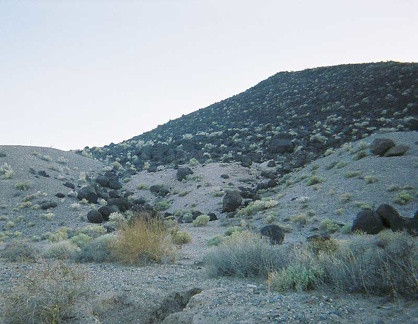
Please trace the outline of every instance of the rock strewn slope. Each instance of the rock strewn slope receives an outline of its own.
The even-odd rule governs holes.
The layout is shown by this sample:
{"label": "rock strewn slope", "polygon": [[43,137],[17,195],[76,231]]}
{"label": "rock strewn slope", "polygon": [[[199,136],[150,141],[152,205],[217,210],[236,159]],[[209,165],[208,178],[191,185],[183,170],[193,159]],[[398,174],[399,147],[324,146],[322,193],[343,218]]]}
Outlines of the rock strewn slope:
{"label": "rock strewn slope", "polygon": [[322,154],[330,147],[339,147],[344,143],[360,139],[380,129],[402,130],[418,130],[418,63],[409,63],[384,62],[386,63],[353,64],[311,69],[298,72],[280,72],[242,93],[162,125],[151,131],[118,144],[111,144],[102,148],[85,148],[84,151],[101,160],[117,160],[130,167],[131,172],[142,170],[144,165],[172,165],[186,163],[193,157],[201,162],[211,159],[217,161],[237,161],[247,164],[266,161],[272,159],[282,164],[281,172],[285,173],[296,167],[302,166]]}

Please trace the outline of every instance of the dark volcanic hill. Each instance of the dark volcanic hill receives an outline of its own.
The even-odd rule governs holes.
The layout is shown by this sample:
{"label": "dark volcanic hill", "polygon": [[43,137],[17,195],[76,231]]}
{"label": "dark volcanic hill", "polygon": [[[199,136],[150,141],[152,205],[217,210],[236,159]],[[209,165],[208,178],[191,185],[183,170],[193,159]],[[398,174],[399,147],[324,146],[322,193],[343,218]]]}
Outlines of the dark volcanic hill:
{"label": "dark volcanic hill", "polygon": [[90,154],[99,159],[111,161],[117,160],[133,172],[143,169],[144,163],[153,166],[182,164],[194,158],[201,162],[209,160],[230,162],[237,161],[247,164],[272,160],[281,165],[284,173],[301,166],[321,155],[328,149],[338,147],[347,142],[359,139],[377,131],[391,131],[418,130],[418,63],[407,63],[385,62],[384,63],[352,64],[318,68],[295,72],[282,72],[274,75],[242,93],[162,125],[153,130],[118,144],[113,144],[100,148],[84,148],[84,154]]}

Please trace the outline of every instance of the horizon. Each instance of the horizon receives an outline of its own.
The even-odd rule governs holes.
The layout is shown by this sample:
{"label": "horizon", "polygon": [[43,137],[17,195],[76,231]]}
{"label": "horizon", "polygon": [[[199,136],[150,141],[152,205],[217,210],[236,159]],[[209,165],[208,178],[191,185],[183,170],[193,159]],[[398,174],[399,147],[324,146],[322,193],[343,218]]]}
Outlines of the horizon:
{"label": "horizon", "polygon": [[66,150],[119,143],[152,130],[158,126],[243,92],[276,73],[293,72],[328,66],[393,61],[407,63],[418,63],[417,21],[413,16],[418,10],[418,3],[411,1],[351,1],[336,4],[330,0],[313,3],[306,1],[290,4],[280,1],[261,0],[255,7],[249,2],[233,0],[226,3],[218,0],[195,2],[188,0],[179,0],[175,2],[142,0],[138,1],[102,1],[99,7],[96,1],[55,2],[0,2],[0,27],[5,33],[0,54],[0,69],[3,75],[0,82],[0,104],[2,108],[3,125],[0,129],[1,145],[24,145],[50,147]]}

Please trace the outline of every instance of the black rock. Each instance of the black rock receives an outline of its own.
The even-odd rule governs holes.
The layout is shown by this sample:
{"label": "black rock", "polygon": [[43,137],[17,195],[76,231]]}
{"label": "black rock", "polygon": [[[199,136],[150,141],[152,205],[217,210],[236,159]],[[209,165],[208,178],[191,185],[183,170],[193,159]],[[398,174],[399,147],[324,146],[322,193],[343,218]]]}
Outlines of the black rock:
{"label": "black rock", "polygon": [[218,219],[215,213],[209,212],[211,213],[206,214],[210,217],[210,221],[214,221]]}
{"label": "black rock", "polygon": [[239,191],[228,191],[225,195],[223,199],[223,211],[226,212],[232,212],[236,210],[241,204],[242,202],[242,198]]}
{"label": "black rock", "polygon": [[353,232],[358,230],[364,232],[368,234],[376,234],[384,229],[383,221],[379,214],[374,211],[370,210],[364,210],[359,212],[353,222],[352,229]]}
{"label": "black rock", "polygon": [[95,180],[100,186],[105,187],[109,184],[109,180],[106,176],[102,175],[99,175]]}
{"label": "black rock", "polygon": [[61,193],[56,193],[55,196],[59,198],[64,198],[65,196],[65,194]]}
{"label": "black rock", "polygon": [[277,225],[266,225],[260,229],[260,234],[269,238],[271,244],[282,244],[282,243],[284,239],[285,235],[281,227]]}
{"label": "black rock", "polygon": [[384,155],[386,157],[402,156],[403,155],[409,150],[409,146],[405,145],[399,145],[392,147],[385,152]]}
{"label": "black rock", "polygon": [[405,222],[403,218],[399,214],[395,208],[387,204],[382,204],[377,208],[376,213],[381,217],[384,226],[393,230],[394,231],[399,231],[403,230],[405,226]]}
{"label": "black rock", "polygon": [[186,179],[188,175],[193,174],[193,171],[188,167],[182,167],[178,169],[177,172],[176,176],[178,181],[181,181]]}
{"label": "black rock", "polygon": [[102,223],[103,221],[103,217],[101,213],[95,210],[88,211],[87,218],[90,223]]}
{"label": "black rock", "polygon": [[115,190],[111,190],[110,192],[109,190],[109,194],[108,192],[110,198],[120,198],[120,196],[119,192]]}
{"label": "black rock", "polygon": [[45,172],[47,171],[41,170],[43,171],[38,171],[37,175],[38,174],[40,176],[49,178],[50,176]]}
{"label": "black rock", "polygon": [[71,189],[75,189],[75,185],[74,184],[69,182],[65,182],[64,184],[63,182],[63,185]]}
{"label": "black rock", "polygon": [[150,190],[150,192],[157,196],[163,197],[167,195],[169,193],[169,189],[168,189],[163,185],[152,185],[149,190]]}
{"label": "black rock", "polygon": [[102,216],[104,221],[108,221],[111,213],[118,212],[119,210],[116,206],[112,205],[114,206],[101,206],[98,210],[98,211]]}
{"label": "black rock", "polygon": [[130,207],[129,201],[123,198],[112,198],[107,201],[107,205],[110,206],[117,206],[121,213],[129,209]]}
{"label": "black rock", "polygon": [[48,209],[57,207],[57,203],[55,202],[49,201],[45,201],[41,203],[40,207],[42,210],[46,210]]}
{"label": "black rock", "polygon": [[98,197],[98,196],[95,190],[92,186],[88,185],[79,190],[77,196],[78,199],[80,200],[85,199],[90,203],[97,203]]}
{"label": "black rock", "polygon": [[117,190],[122,188],[122,184],[116,179],[109,179],[109,183],[107,185],[108,188],[112,189]]}
{"label": "black rock", "polygon": [[377,138],[375,139],[374,139],[370,146],[370,152],[376,155],[383,156],[390,148],[395,146],[395,144],[391,139],[383,138]]}

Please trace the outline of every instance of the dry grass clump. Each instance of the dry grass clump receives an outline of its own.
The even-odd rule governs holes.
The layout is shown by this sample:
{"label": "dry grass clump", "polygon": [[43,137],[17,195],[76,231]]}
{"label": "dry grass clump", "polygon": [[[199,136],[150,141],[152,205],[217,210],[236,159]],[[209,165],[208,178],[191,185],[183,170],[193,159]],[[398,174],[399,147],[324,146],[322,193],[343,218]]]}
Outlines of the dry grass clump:
{"label": "dry grass clump", "polygon": [[157,219],[146,219],[138,218],[126,227],[121,229],[116,235],[116,237],[111,247],[111,255],[117,260],[123,263],[130,264],[145,264],[149,262],[155,262],[159,263],[166,262],[174,262],[175,258],[175,247],[172,242],[169,232],[161,221]]}
{"label": "dry grass clump", "polygon": [[377,295],[393,295],[394,297],[401,296],[415,298],[418,293],[418,245],[416,239],[406,233],[398,232],[385,231],[376,236],[364,235],[357,236],[352,240],[341,243],[335,253],[321,255],[319,261],[325,273],[325,283],[337,289],[352,292],[359,292]]}
{"label": "dry grass clump", "polygon": [[318,238],[302,244],[295,244],[291,246],[271,246],[258,235],[247,231],[233,234],[230,238],[226,238],[207,255],[206,262],[209,276],[265,277],[268,284],[271,290],[294,290],[299,291],[315,289],[321,287],[331,287],[338,291],[361,293],[376,295],[390,295],[394,297],[416,298],[418,293],[418,242],[415,238],[404,232],[394,232],[387,230],[375,236],[367,235],[357,235],[346,241],[339,241],[328,237]]}
{"label": "dry grass clump", "polygon": [[6,248],[0,252],[0,257],[11,262],[16,262],[35,261],[38,256],[39,252],[28,244],[27,242],[23,241],[14,241],[7,244]]}
{"label": "dry grass clump", "polygon": [[87,294],[88,288],[85,283],[86,279],[86,275],[80,268],[67,265],[61,262],[42,264],[39,269],[33,270],[20,276],[18,282],[13,286],[12,290],[5,298],[5,305],[4,318],[7,323],[60,323],[74,315],[78,303],[83,301]]}
{"label": "dry grass clump", "polygon": [[236,232],[228,238],[224,240],[206,256],[207,271],[210,276],[227,276],[250,277],[257,277],[255,276],[266,277],[271,272],[280,268],[283,262],[283,258],[284,254],[277,253],[277,248],[271,245],[263,238],[259,235],[246,231],[241,232]]}

